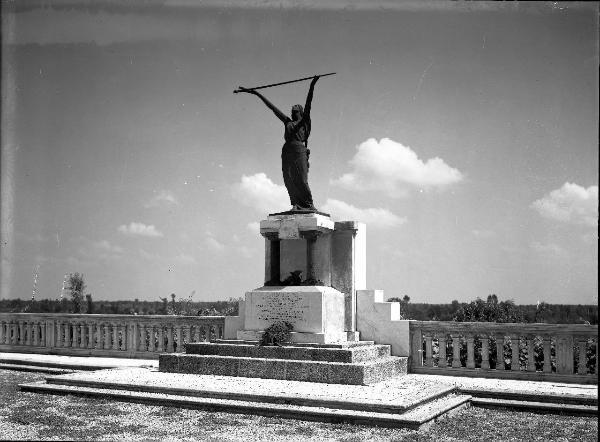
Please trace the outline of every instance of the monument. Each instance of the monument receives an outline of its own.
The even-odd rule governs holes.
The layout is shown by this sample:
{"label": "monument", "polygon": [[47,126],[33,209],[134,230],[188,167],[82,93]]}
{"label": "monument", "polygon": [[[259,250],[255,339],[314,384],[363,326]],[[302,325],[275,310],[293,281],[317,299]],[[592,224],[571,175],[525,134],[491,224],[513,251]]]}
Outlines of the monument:
{"label": "monument", "polygon": [[[308,144],[311,128],[310,116],[314,87],[320,75],[292,81],[312,79],[304,106],[294,104],[289,118],[256,90],[289,82],[248,89],[241,87],[236,91],[257,95],[284,125],[285,142],[282,149],[282,173],[292,207],[290,211],[270,214],[260,222],[260,233],[265,239],[265,264],[264,285],[246,293],[244,302],[240,302],[239,317],[226,317],[224,339],[208,343],[187,343],[185,353],[159,355],[160,371],[279,379],[348,384],[368,384],[406,373],[407,358],[391,356],[391,345],[377,345],[372,341],[361,341],[357,325],[357,293],[373,298],[373,293],[366,290],[366,225],[356,221],[334,222],[329,215],[318,211],[314,205],[308,181],[309,155]],[[290,328],[288,342],[273,346],[261,346],[269,329],[280,324]],[[378,322],[376,313],[368,315],[369,325]]]}

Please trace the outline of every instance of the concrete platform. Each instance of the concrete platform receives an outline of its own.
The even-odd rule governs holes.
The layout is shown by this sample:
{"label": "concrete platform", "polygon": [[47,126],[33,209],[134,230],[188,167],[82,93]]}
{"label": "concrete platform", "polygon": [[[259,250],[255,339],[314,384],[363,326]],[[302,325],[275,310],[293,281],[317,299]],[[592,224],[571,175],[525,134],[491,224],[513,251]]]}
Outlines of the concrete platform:
{"label": "concrete platform", "polygon": [[275,415],[307,420],[362,423],[366,424],[418,428],[451,411],[469,405],[470,396],[456,393],[453,386],[423,379],[399,377],[370,386],[340,385],[266,379],[253,379],[237,377],[165,373],[150,368],[122,368],[92,372],[82,372],[64,375],[47,377],[45,381],[19,385],[23,391],[58,394],[73,394],[155,404],[268,415]]}

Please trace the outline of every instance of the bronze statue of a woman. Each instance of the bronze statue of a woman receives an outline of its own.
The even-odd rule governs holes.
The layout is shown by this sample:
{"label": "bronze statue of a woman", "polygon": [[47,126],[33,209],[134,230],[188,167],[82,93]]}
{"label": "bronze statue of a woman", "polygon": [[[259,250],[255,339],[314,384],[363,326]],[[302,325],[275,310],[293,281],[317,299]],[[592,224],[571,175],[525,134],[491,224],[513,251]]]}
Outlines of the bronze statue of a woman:
{"label": "bronze statue of a woman", "polygon": [[309,152],[307,143],[311,129],[310,113],[314,87],[320,76],[315,76],[311,81],[304,108],[299,103],[291,107],[291,118],[286,115],[256,90],[240,87],[238,92],[245,92],[258,96],[273,113],[283,122],[285,130],[284,135],[285,142],[282,149],[282,168],[284,183],[288,192],[293,211],[317,212],[313,204],[311,191],[308,184]]}

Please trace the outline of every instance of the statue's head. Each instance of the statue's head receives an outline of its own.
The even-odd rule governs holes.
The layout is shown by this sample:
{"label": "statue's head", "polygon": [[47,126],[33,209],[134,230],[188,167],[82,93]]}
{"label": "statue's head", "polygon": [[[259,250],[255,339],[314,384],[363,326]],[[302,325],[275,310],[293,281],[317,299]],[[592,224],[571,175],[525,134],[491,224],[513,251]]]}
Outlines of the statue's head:
{"label": "statue's head", "polygon": [[291,111],[291,117],[293,121],[296,121],[301,119],[303,115],[303,109],[302,105],[298,104],[292,106]]}

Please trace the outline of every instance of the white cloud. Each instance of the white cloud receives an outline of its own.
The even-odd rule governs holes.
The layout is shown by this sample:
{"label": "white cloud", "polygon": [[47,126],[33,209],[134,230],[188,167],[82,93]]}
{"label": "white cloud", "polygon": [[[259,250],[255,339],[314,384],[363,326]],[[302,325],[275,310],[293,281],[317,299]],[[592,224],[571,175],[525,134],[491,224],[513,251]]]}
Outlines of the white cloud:
{"label": "white cloud", "polygon": [[215,252],[220,252],[224,250],[225,249],[225,245],[218,241],[210,232],[206,232],[206,236],[204,240],[204,242],[207,248]]}
{"label": "white cloud", "polygon": [[591,226],[597,226],[598,222],[598,186],[591,186],[586,189],[583,187],[573,183],[566,182],[561,188],[552,191],[540,199],[533,202],[530,207],[536,210],[542,216],[551,219],[567,223],[579,224]]}
{"label": "white cloud", "polygon": [[143,205],[145,208],[162,207],[160,206],[176,205],[179,203],[172,192],[166,190],[162,190]]}
{"label": "white cloud", "polygon": [[164,236],[163,233],[156,229],[154,225],[146,225],[142,223],[132,222],[128,225],[122,225],[118,227],[118,231],[121,233],[132,236],[158,237]]}
{"label": "white cloud", "polygon": [[389,228],[398,226],[405,223],[408,220],[404,217],[399,217],[386,209],[380,208],[373,208],[361,209],[339,200],[333,199],[328,199],[322,207],[322,210],[331,214],[336,220],[350,220],[363,222],[370,227],[381,228]]}
{"label": "white cloud", "polygon": [[240,182],[232,186],[232,196],[241,203],[262,212],[275,212],[281,210],[285,210],[289,204],[289,200],[287,192],[284,186],[276,184],[269,179],[265,173],[258,173],[251,176],[242,175]]}
{"label": "white cloud", "polygon": [[376,191],[383,192],[393,197],[401,197],[406,196],[410,187],[433,188],[442,189],[463,179],[461,172],[449,166],[439,157],[429,159],[425,162],[418,158],[416,153],[408,147],[387,138],[383,138],[378,142],[375,138],[370,138],[357,146],[357,152],[350,162],[353,170],[330,183],[352,191]]}

